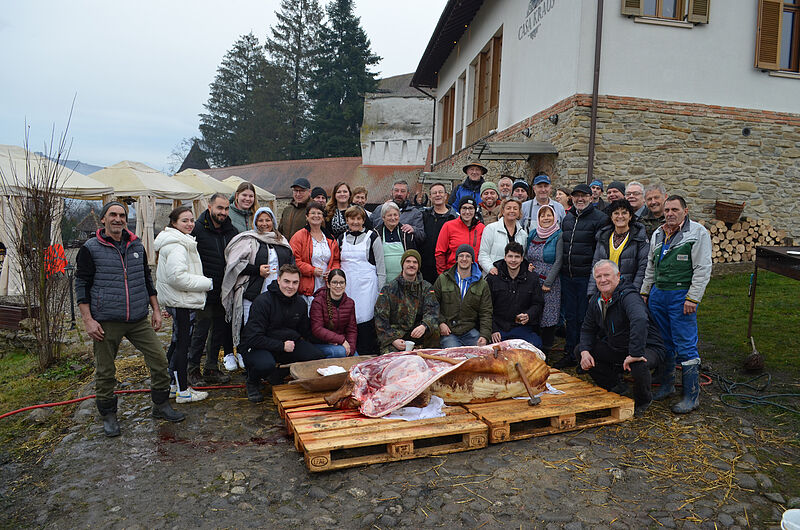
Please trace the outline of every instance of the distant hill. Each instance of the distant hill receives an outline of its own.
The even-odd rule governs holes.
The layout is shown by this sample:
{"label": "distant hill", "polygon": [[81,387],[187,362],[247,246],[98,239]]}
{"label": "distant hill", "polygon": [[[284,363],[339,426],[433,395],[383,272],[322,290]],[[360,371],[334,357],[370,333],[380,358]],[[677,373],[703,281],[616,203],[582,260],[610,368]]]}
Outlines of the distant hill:
{"label": "distant hill", "polygon": [[[103,166],[98,166],[81,162],[76,160],[64,160],[60,163],[68,168],[78,173],[85,175],[89,175],[104,168]],[[42,156],[47,156],[43,153],[37,151],[36,154]]]}

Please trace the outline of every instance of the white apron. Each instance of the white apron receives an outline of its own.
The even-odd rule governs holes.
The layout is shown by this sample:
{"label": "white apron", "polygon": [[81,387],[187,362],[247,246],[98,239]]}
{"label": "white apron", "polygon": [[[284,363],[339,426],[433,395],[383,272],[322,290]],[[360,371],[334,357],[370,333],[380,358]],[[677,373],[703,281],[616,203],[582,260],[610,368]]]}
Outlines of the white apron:
{"label": "white apron", "polygon": [[370,321],[373,317],[375,305],[379,292],[376,266],[370,263],[368,258],[371,239],[369,233],[365,235],[360,243],[354,245],[349,242],[346,233],[340,251],[340,259],[341,267],[347,276],[346,293],[355,303],[356,320],[358,324]]}

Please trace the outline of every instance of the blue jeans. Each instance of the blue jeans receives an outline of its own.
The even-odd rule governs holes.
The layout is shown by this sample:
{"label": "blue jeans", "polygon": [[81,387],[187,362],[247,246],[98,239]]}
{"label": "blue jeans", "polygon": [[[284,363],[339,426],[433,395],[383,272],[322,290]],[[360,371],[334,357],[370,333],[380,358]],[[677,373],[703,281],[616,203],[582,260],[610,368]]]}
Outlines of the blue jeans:
{"label": "blue jeans", "polygon": [[542,348],[542,341],[540,337],[531,327],[519,325],[521,326],[516,326],[507,331],[499,330],[502,340],[513,339],[521,339],[530,343],[538,348]]}
{"label": "blue jeans", "polygon": [[474,328],[461,335],[452,334],[445,336],[441,336],[440,343],[442,348],[446,348],[462,346],[472,346],[477,345],[477,342],[480,337],[480,332]]}
{"label": "blue jeans", "polygon": [[667,291],[652,287],[648,299],[648,304],[651,315],[660,330],[667,354],[666,362],[674,361],[676,356],[679,363],[699,358],[698,343],[697,313],[683,314],[683,307],[688,290],[681,290]]}
{"label": "blue jeans", "polygon": [[[328,344],[316,344],[317,348],[325,354],[325,358],[343,358],[347,356],[345,349],[342,345]],[[358,354],[356,351],[353,355],[357,356]]]}
{"label": "blue jeans", "polygon": [[562,274],[561,279],[561,301],[565,316],[566,321],[565,328],[566,333],[565,342],[565,355],[574,357],[573,350],[578,343],[580,338],[580,331],[588,306],[588,298],[587,293],[589,277],[571,277]]}

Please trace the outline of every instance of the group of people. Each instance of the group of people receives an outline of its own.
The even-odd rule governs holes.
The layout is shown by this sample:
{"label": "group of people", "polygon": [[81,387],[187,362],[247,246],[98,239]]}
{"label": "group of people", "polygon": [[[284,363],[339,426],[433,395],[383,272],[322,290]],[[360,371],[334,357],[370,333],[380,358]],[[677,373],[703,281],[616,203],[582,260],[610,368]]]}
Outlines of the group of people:
{"label": "group of people", "polygon": [[[531,188],[526,181],[501,176],[497,183],[486,180],[487,168],[475,161],[464,166],[465,180],[449,193],[442,183],[430,186],[431,207],[420,208],[410,201],[408,182],[395,181],[388,201],[367,212],[367,190],[338,182],[329,194],[300,177],[292,183],[292,199],[278,220],[271,208],[259,207],[253,186],[244,182],[232,197],[216,194],[196,221],[189,207],[178,207],[170,213],[168,226],[155,239],[158,265],[153,283],[142,244],[124,225],[128,210],[118,202],[105,204],[101,217],[103,228],[78,252],[78,301],[88,334],[94,339],[97,368],[97,402],[107,436],[118,435],[113,360],[123,335],[143,352],[152,375],[153,415],[177,422],[185,416],[168,405],[170,395],[180,404],[203,400],[207,394],[194,388],[227,381],[231,378],[219,369],[219,350],[227,371],[245,368],[248,399],[262,402],[262,380],[281,383],[288,372],[279,366],[298,361],[430,347],[481,345],[519,337],[542,349],[550,357],[557,327],[565,325],[565,355],[553,365],[587,371],[602,388],[625,391],[624,372],[632,373],[637,416],[655,399],[667,398],[674,390],[676,360],[682,364],[683,398],[672,410],[685,413],[697,407],[699,388],[696,311],[711,273],[710,237],[702,226],[688,219],[688,208],[682,196],[668,196],[663,186],[611,182],[603,199],[603,182],[597,181],[554,193],[549,175],[536,175]],[[153,331],[161,326],[161,305],[173,316],[173,341],[166,356]],[[655,396],[650,391],[653,369],[660,386]],[[146,323],[148,307],[153,309],[152,323]]]}

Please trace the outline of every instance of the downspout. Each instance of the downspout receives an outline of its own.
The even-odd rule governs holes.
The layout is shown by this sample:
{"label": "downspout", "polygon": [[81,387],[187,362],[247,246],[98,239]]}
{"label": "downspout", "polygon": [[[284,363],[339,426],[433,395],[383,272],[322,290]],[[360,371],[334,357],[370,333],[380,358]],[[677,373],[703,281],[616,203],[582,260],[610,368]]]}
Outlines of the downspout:
{"label": "downspout", "polygon": [[597,115],[600,67],[602,34],[602,23],[604,7],[604,0],[597,0],[596,40],[595,45],[594,70],[591,108],[590,131],[588,153],[587,184],[591,183],[594,179],[593,175],[596,138]]}

